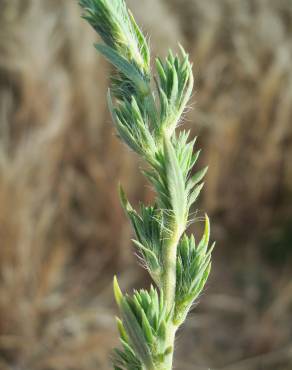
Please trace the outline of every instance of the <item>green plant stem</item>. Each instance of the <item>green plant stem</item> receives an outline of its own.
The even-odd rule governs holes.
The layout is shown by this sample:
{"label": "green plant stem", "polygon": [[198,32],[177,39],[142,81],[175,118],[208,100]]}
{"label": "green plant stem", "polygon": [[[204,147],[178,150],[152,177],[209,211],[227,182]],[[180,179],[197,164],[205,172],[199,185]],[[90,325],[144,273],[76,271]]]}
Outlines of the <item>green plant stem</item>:
{"label": "green plant stem", "polygon": [[[179,242],[179,238],[178,227],[176,226],[173,234],[171,238],[165,243],[164,250],[164,256],[165,260],[163,282],[163,292],[164,292],[167,309],[170,313],[173,310],[175,302],[176,280],[176,269],[177,251],[177,247]],[[177,328],[174,324],[167,326],[167,330],[166,337],[167,339],[165,347],[168,352],[163,365],[159,370],[171,370],[172,368],[174,349],[175,336]]]}
{"label": "green plant stem", "polygon": [[173,325],[168,327],[167,334],[167,340],[166,347],[168,351],[167,355],[166,355],[162,364],[158,365],[154,368],[148,369],[146,370],[172,370],[173,366],[174,345],[176,330],[177,332],[177,326]]}
{"label": "green plant stem", "polygon": [[174,345],[175,340],[175,336],[177,328],[175,325],[172,325],[168,327],[167,332],[167,337],[166,348],[169,348],[169,354],[166,356],[163,370],[171,370],[173,366]]}
{"label": "green plant stem", "polygon": [[164,265],[163,284],[163,288],[164,296],[168,311],[171,311],[173,308],[175,300],[176,278],[176,261],[177,249],[179,238],[176,230],[171,238],[167,240],[164,246]]}

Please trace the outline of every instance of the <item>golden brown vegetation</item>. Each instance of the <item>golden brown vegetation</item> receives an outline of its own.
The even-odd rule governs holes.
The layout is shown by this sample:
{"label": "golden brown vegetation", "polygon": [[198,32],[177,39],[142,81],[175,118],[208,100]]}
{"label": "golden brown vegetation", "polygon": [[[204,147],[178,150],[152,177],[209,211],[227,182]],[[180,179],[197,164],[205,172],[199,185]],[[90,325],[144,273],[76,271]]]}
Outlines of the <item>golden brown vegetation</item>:
{"label": "golden brown vegetation", "polygon": [[[64,0],[0,0],[0,265],[0,369],[43,370],[71,369],[88,370],[109,368],[107,357],[115,339],[110,286],[112,271],[121,270],[126,265],[131,267],[123,274],[123,287],[130,286],[140,275],[131,266],[131,254],[127,241],[128,227],[120,209],[116,192],[117,181],[122,181],[134,200],[151,197],[151,193],[132,169],[137,166],[113,135],[104,97],[107,86],[108,66],[100,59],[92,46],[95,37],[82,22],[77,4]],[[276,268],[264,262],[258,248],[261,241],[282,234],[283,224],[291,231],[292,215],[292,69],[292,8],[290,0],[219,1],[181,0],[132,2],[130,4],[139,20],[150,35],[153,49],[163,51],[181,41],[191,52],[197,82],[194,107],[187,114],[187,123],[200,138],[200,144],[204,148],[202,161],[210,166],[206,184],[204,206],[216,219],[219,245],[213,278],[199,313],[193,315],[185,329],[189,335],[185,344],[179,341],[179,369],[204,369],[208,367],[235,370],[259,369],[288,370],[291,365],[291,273],[288,260]]]}

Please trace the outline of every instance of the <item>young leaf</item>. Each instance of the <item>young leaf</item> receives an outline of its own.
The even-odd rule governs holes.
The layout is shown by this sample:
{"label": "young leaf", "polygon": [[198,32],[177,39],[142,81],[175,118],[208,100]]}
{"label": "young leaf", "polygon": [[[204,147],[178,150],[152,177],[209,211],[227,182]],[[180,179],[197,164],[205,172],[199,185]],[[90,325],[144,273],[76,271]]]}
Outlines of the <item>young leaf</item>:
{"label": "young leaf", "polygon": [[115,50],[110,47],[106,45],[99,44],[95,44],[95,48],[102,54],[116,67],[118,71],[124,74],[129,80],[133,82],[134,85],[142,95],[147,95],[149,92],[149,87],[137,69],[123,57],[118,54]]}
{"label": "young leaf", "polygon": [[183,231],[185,224],[186,220],[185,216],[186,210],[186,203],[185,184],[181,170],[173,147],[169,139],[165,138],[164,142],[165,162],[166,171],[168,188],[169,191],[172,208],[178,227]]}

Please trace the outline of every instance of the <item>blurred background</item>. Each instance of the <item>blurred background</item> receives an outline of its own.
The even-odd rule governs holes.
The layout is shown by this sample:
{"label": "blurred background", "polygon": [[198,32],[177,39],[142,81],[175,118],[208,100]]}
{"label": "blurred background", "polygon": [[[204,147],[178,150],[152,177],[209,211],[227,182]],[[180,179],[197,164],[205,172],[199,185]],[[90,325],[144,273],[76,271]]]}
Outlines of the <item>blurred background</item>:
{"label": "blurred background", "polygon": [[[0,0],[0,327],[0,370],[110,370],[109,356],[112,347],[118,344],[114,316],[117,312],[113,301],[111,284],[113,273],[118,274],[122,288],[130,292],[133,287],[148,286],[150,282],[144,270],[138,265],[130,242],[131,230],[119,204],[116,187],[120,180],[134,204],[152,199],[152,193],[139,172],[140,163],[118,140],[114,134],[105,101],[110,66],[97,54],[92,45],[98,38],[80,18],[80,11],[74,0]],[[181,370],[291,370],[292,366],[292,99],[292,0],[128,0],[129,5],[145,31],[150,37],[153,54],[165,55],[169,47],[176,49],[179,41],[190,53],[196,79],[195,91],[191,106],[186,115],[185,127],[190,128],[193,136],[199,135],[198,145],[202,148],[201,165],[210,164],[205,187],[198,205],[200,216],[205,209],[211,217],[213,228],[212,237],[217,241],[212,273],[206,289],[178,336],[175,368]]]}

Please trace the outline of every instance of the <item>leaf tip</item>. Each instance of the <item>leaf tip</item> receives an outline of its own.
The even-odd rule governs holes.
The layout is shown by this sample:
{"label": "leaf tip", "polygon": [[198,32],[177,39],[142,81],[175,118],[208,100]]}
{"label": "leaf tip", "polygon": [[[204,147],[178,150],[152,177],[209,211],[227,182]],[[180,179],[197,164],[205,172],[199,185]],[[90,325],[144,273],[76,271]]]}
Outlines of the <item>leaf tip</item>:
{"label": "leaf tip", "polygon": [[120,201],[121,201],[122,206],[126,212],[127,210],[128,212],[129,204],[129,203],[126,195],[120,183],[119,183],[118,188]]}
{"label": "leaf tip", "polygon": [[116,276],[115,274],[113,281],[113,287],[115,299],[118,305],[119,307],[123,298],[123,295],[118,283],[118,281]]}

